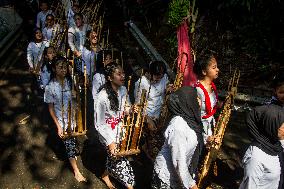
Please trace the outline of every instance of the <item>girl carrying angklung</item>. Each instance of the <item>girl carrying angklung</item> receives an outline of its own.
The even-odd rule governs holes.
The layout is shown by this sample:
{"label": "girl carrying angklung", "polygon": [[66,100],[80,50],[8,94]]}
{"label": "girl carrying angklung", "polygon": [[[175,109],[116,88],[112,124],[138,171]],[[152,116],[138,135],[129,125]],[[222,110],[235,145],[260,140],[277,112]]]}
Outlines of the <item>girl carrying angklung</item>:
{"label": "girl carrying angklung", "polygon": [[128,160],[124,157],[119,157],[115,155],[117,151],[117,146],[120,142],[124,133],[122,128],[122,124],[123,118],[125,114],[129,114],[130,108],[125,104],[130,102],[129,101],[126,87],[124,86],[125,76],[121,66],[115,63],[109,63],[105,68],[105,77],[106,81],[104,85],[100,88],[96,101],[94,111],[95,109],[95,127],[99,134],[99,138],[101,142],[107,150],[107,154],[106,169],[102,176],[102,179],[110,189],[115,189],[114,185],[110,182],[109,175],[110,175],[116,179],[124,185],[127,189],[132,189],[135,183],[133,170]]}

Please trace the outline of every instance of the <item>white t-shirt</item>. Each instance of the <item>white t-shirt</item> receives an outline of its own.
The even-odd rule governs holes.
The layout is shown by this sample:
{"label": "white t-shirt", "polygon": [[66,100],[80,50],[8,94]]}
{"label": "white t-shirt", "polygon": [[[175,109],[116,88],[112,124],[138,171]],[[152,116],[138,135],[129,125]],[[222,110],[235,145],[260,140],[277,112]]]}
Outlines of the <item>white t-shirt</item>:
{"label": "white t-shirt", "polygon": [[42,59],[43,52],[45,48],[49,46],[49,42],[48,41],[44,41],[39,43],[31,42],[29,43],[27,49],[27,60],[30,68],[34,68],[34,65],[36,68],[36,66]]}
{"label": "white t-shirt", "polygon": [[[159,118],[161,110],[164,100],[166,91],[166,87],[168,82],[168,78],[166,74],[165,74],[161,80],[157,83],[153,84],[150,84],[150,81],[144,76],[142,76],[137,82],[136,80],[134,93],[135,97],[135,103],[139,103],[141,96],[142,91],[144,88],[147,92],[148,97],[147,98],[148,102],[146,111],[148,116],[156,118]],[[149,91],[150,88],[150,93]]]}
{"label": "white t-shirt", "polygon": [[[57,80],[53,80],[49,82],[45,89],[44,98],[44,102],[50,104],[48,103],[52,103],[54,106],[54,111],[59,123],[64,131],[65,129],[66,131],[68,124],[68,105],[69,101],[71,104],[71,108],[73,109],[77,109],[73,106],[72,102],[71,89],[69,84],[67,80],[65,78],[64,82],[64,86],[62,88],[62,86]],[[71,128],[73,129],[75,124],[75,120],[71,118]],[[63,105],[63,110],[62,108]]]}
{"label": "white t-shirt", "polygon": [[71,27],[68,30],[68,43],[72,51],[76,50],[75,49],[80,52],[82,52],[83,47],[85,42],[86,36],[86,32],[92,28],[89,26],[90,25],[84,24],[81,30],[77,26]]}
{"label": "white t-shirt", "polygon": [[50,42],[50,41],[55,39],[55,38],[58,34],[59,33],[61,32],[60,25],[58,24],[54,24],[51,28],[45,27],[42,31],[44,39]]}
{"label": "white t-shirt", "polygon": [[45,28],[45,23],[46,17],[48,14],[52,14],[52,10],[49,10],[44,13],[43,11],[40,11],[37,15],[36,27],[41,28],[41,29]]}

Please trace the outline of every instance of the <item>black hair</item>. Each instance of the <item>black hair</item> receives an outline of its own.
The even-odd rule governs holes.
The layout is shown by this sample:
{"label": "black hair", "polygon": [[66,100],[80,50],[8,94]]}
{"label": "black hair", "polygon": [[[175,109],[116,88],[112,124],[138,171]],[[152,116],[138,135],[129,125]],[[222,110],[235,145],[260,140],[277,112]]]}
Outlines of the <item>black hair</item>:
{"label": "black hair", "polygon": [[105,89],[108,96],[108,98],[110,102],[110,109],[113,111],[117,111],[119,110],[119,106],[118,95],[114,90],[112,87],[111,82],[110,80],[109,82],[109,77],[112,77],[113,73],[114,75],[115,70],[119,68],[121,66],[116,63],[112,62],[107,65],[106,64],[104,75],[105,73],[105,77],[106,83],[100,87],[98,91],[100,91],[104,88]]}
{"label": "black hair", "polygon": [[274,89],[276,89],[281,86],[284,85],[284,74],[282,70],[281,72],[279,72],[274,76],[272,80],[271,87]]}
{"label": "black hair", "polygon": [[166,72],[166,68],[165,64],[161,61],[154,61],[152,62],[151,62],[149,66],[149,70],[148,71],[150,72],[151,76],[156,75],[165,74]]}
{"label": "black hair", "polygon": [[67,79],[70,89],[72,85],[72,81],[71,76],[69,72],[68,65],[69,65],[68,61],[69,60],[62,56],[57,56],[53,62],[53,64],[51,64],[52,70],[50,77],[50,81],[55,79],[56,75],[55,71],[56,67],[56,65],[60,63],[61,62],[66,63],[67,67],[67,73],[65,77]]}
{"label": "black hair", "polygon": [[83,21],[83,15],[80,13],[75,13],[73,17],[75,20],[75,17],[80,17]]}
{"label": "black hair", "polygon": [[55,18],[53,14],[47,14],[46,17],[47,20],[47,17],[52,17],[54,19]]}
{"label": "black hair", "polygon": [[[87,31],[86,32],[86,37],[84,45],[85,48],[90,51],[92,50],[91,47],[91,45],[90,36],[92,32],[98,33],[94,30],[89,30]],[[98,37],[97,35],[97,39],[98,41]]]}
{"label": "black hair", "polygon": [[198,79],[203,79],[204,77],[203,71],[205,71],[209,65],[211,59],[215,57],[213,53],[205,53],[207,54],[200,55],[196,60],[193,67],[193,71],[196,75]]}
{"label": "black hair", "polygon": [[52,64],[54,64],[54,60],[56,60],[56,57],[54,57],[54,59],[50,61],[46,58],[48,49],[51,48],[53,48],[55,52],[55,48],[52,46],[48,46],[50,47],[46,47],[43,52],[43,63],[41,67],[41,69],[42,71],[45,65],[46,67],[48,72],[51,73],[52,71]]}
{"label": "black hair", "polygon": [[46,0],[42,0],[40,1],[40,5],[42,5],[44,3],[48,5],[49,7],[49,2]]}
{"label": "black hair", "polygon": [[[33,29],[33,33],[32,40],[34,42],[36,42],[36,37],[35,36],[37,31],[40,31],[42,33],[41,29],[37,27]],[[42,39],[43,41],[43,38]]]}
{"label": "black hair", "polygon": [[[96,68],[97,72],[102,73],[103,73],[104,67],[104,60],[108,54],[109,55],[112,56],[112,54],[111,50],[107,49],[106,49],[99,51],[97,56],[96,63]],[[113,60],[113,57],[112,58]]]}

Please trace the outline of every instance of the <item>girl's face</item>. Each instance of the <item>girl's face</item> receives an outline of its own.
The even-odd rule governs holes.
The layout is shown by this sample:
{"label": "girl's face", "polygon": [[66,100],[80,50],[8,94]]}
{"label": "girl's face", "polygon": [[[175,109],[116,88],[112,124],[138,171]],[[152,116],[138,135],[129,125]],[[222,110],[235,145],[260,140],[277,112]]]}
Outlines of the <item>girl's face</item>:
{"label": "girl's face", "polygon": [[43,38],[42,33],[40,30],[39,31],[38,29],[35,33],[35,39],[38,41],[42,40],[42,36]]}
{"label": "girl's face", "polygon": [[125,79],[125,75],[123,70],[119,65],[118,69],[117,67],[111,77],[109,77],[109,79],[112,83],[113,84],[117,86],[121,86],[124,85]]}
{"label": "girl's face", "polygon": [[158,75],[154,74],[152,76],[151,83],[154,84],[160,82],[161,80],[164,76],[164,74],[162,73],[160,74],[156,74]]}
{"label": "girl's face", "polygon": [[93,31],[92,33],[91,31],[89,38],[92,45],[93,45],[97,44],[98,40],[97,37],[97,33]]}
{"label": "girl's face", "polygon": [[54,24],[54,17],[50,16],[49,15],[46,19],[47,26],[52,27]]}
{"label": "girl's face", "polygon": [[105,66],[112,62],[112,58],[110,54],[107,54],[104,60],[104,66]]}
{"label": "girl's face", "polygon": [[278,87],[275,89],[275,94],[278,100],[283,104],[284,104],[284,85],[282,85]]}
{"label": "girl's face", "polygon": [[55,56],[55,52],[54,48],[51,48],[51,47],[47,49],[47,53],[46,57],[49,61],[53,60],[53,59]]}
{"label": "girl's face", "polygon": [[43,11],[47,11],[48,9],[48,4],[46,3],[42,3],[40,7],[41,10]]}
{"label": "girl's face", "polygon": [[75,13],[79,13],[80,9],[79,10],[79,5],[76,4],[75,6],[75,3],[72,7],[72,11]]}
{"label": "girl's face", "polygon": [[214,80],[217,78],[218,78],[218,76],[219,70],[217,66],[217,62],[215,58],[213,56],[210,60],[206,70],[203,71],[203,75],[213,81]]}
{"label": "girl's face", "polygon": [[68,65],[64,62],[58,62],[55,67],[55,72],[57,77],[63,78],[65,77],[67,73]]}
{"label": "girl's face", "polygon": [[81,17],[79,16],[77,16],[73,19],[75,19],[75,23],[77,27],[79,27],[83,25],[83,21]]}

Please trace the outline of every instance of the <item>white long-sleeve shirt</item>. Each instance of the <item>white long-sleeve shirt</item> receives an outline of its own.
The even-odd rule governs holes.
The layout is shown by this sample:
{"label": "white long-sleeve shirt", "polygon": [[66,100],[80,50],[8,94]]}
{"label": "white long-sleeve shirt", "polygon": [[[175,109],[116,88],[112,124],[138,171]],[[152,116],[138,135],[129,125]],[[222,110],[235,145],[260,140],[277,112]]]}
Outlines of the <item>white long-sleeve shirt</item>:
{"label": "white long-sleeve shirt", "polygon": [[68,30],[68,43],[72,51],[74,52],[75,49],[80,52],[82,52],[83,47],[85,42],[86,36],[86,32],[92,28],[89,25],[85,24],[84,24],[82,28],[82,30],[80,30],[77,26],[71,27]]}
{"label": "white long-sleeve shirt", "polygon": [[183,118],[179,116],[175,116],[170,122],[164,134],[165,138],[164,144],[161,150],[156,158],[154,165],[154,170],[162,181],[172,188],[177,189],[181,188],[183,189],[187,189],[195,185],[196,183],[189,171],[191,160],[195,150],[198,143],[196,133],[189,127],[187,123]]}
{"label": "white long-sleeve shirt", "polygon": [[99,138],[102,143],[106,146],[107,146],[113,142],[118,143],[119,143],[123,136],[121,135],[124,133],[121,128],[122,126],[122,120],[126,101],[126,97],[129,104],[129,101],[126,88],[123,86],[121,87],[120,87],[118,91],[119,111],[115,112],[110,109],[110,102],[108,98],[108,96],[105,89],[102,89],[98,94],[94,109],[94,119],[95,127],[99,134]]}
{"label": "white long-sleeve shirt", "polygon": [[[145,89],[149,95],[147,98],[148,100],[147,108],[146,111],[148,116],[156,118],[159,118],[164,99],[165,98],[166,88],[168,81],[169,81],[167,75],[165,74],[161,80],[157,83],[153,84],[150,84],[150,81],[144,76],[141,77],[141,81],[139,78],[139,80],[135,82],[135,88],[134,92],[135,98],[135,103],[139,103],[140,101],[142,90]],[[150,88],[150,93],[148,93],[148,92]],[[151,89],[150,87],[151,85]]]}
{"label": "white long-sleeve shirt", "polygon": [[45,48],[49,46],[49,42],[48,41],[44,41],[39,43],[31,42],[30,42],[27,48],[27,60],[30,68],[34,68],[34,66],[36,67],[40,60],[41,61],[42,59],[42,55]]}
{"label": "white long-sleeve shirt", "polygon": [[240,189],[278,189],[278,187],[280,179],[281,169],[280,165],[279,158],[278,156],[272,156],[267,154],[256,146],[250,146],[246,152],[244,157],[243,160],[244,176],[241,184],[239,188]]}
{"label": "white long-sleeve shirt", "polygon": [[41,28],[41,29],[45,28],[45,23],[46,17],[48,14],[52,14],[52,10],[49,10],[44,13],[43,11],[40,11],[37,15],[36,27]]}

